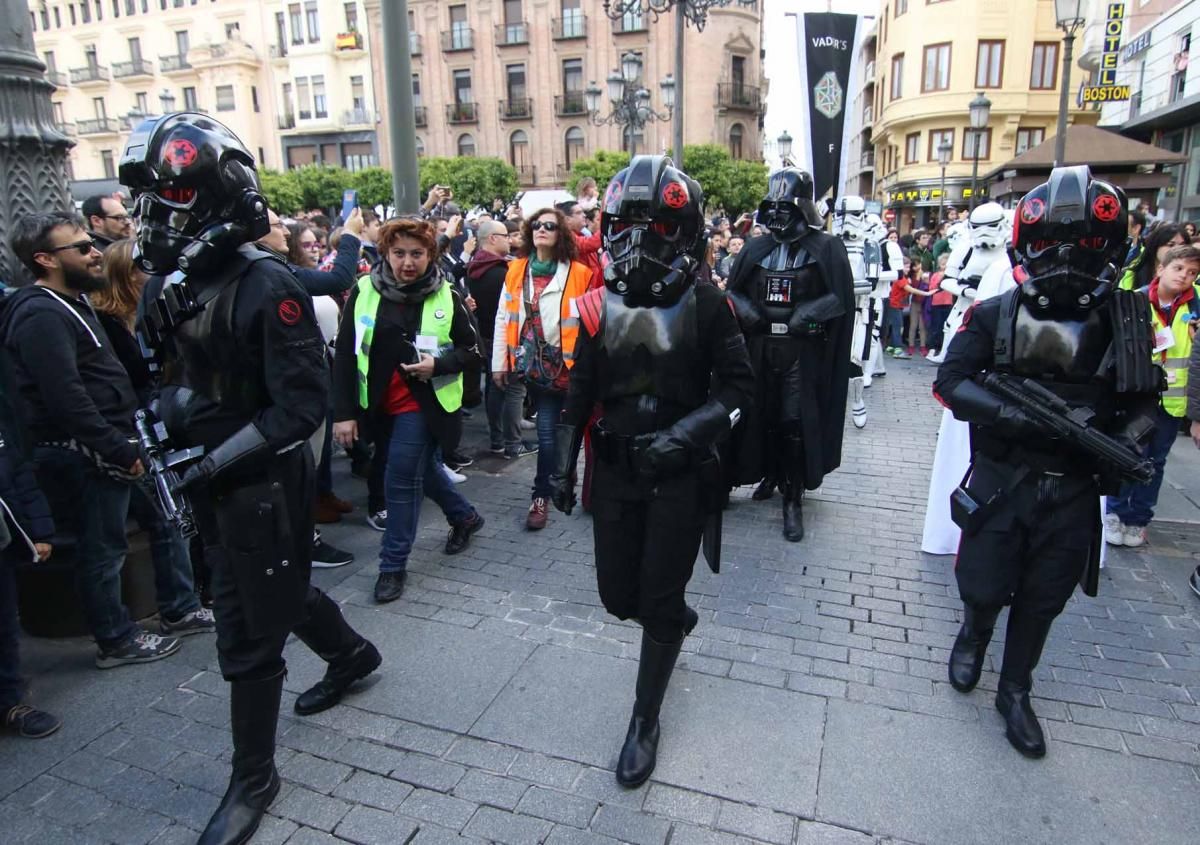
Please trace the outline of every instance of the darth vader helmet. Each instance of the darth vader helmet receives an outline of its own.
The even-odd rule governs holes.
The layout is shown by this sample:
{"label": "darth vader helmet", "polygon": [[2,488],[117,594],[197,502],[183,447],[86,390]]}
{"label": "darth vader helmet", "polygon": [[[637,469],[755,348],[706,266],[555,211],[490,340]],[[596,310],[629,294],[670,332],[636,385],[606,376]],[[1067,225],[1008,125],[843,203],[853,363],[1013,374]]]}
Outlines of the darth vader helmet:
{"label": "darth vader helmet", "polygon": [[612,261],[604,271],[604,285],[614,292],[627,298],[631,304],[651,305],[673,303],[686,289],[703,256],[705,247],[702,192],[698,183],[675,166],[668,156],[640,155],[614,177],[608,186],[603,202],[601,224],[604,246]]}
{"label": "darth vader helmet", "polygon": [[810,227],[822,228],[825,220],[814,202],[815,190],[811,174],[799,168],[788,167],[771,174],[768,181],[768,193],[759,206],[757,221],[768,229],[778,242],[790,242],[802,237]]}
{"label": "darth vader helmet", "polygon": [[1086,165],[1054,168],[1048,181],[1035,187],[1021,199],[1016,208],[1012,241],[1017,258],[1028,277],[1022,284],[1022,293],[1036,308],[1088,309],[1100,303],[1113,288],[1119,265],[1128,247],[1126,194],[1117,187],[1092,177]]}
{"label": "darth vader helmet", "polygon": [[253,156],[230,129],[205,114],[175,113],[143,122],[129,137],[119,167],[120,182],[135,193],[135,214],[141,219],[134,259],[147,274],[168,274],[177,270],[190,274],[208,270],[243,244],[268,234],[267,202],[261,193]]}

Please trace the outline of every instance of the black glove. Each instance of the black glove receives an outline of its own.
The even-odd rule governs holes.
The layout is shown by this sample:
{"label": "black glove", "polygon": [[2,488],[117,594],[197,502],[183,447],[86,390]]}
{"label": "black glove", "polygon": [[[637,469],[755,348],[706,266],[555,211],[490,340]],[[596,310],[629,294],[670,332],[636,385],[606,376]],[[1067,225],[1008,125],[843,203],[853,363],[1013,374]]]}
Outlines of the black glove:
{"label": "black glove", "polygon": [[726,295],[738,320],[744,334],[754,334],[765,331],[767,327],[767,320],[765,314],[760,307],[745,296],[738,292],[727,291]]}
{"label": "black glove", "polygon": [[555,508],[566,515],[570,515],[576,502],[575,488],[576,482],[576,466],[582,439],[582,430],[570,425],[558,424],[555,431],[555,467],[550,476],[551,494],[551,501]]}
{"label": "black glove", "polygon": [[216,477],[234,467],[244,467],[271,455],[272,451],[262,434],[254,424],[250,423],[239,430],[186,470],[171,491],[177,494],[185,494],[197,486],[208,484]]}
{"label": "black glove", "polygon": [[690,467],[694,457],[708,453],[731,428],[730,414],[720,402],[711,400],[669,427],[656,433],[649,446],[642,452],[638,469],[640,475],[647,480],[655,481],[682,473]]}

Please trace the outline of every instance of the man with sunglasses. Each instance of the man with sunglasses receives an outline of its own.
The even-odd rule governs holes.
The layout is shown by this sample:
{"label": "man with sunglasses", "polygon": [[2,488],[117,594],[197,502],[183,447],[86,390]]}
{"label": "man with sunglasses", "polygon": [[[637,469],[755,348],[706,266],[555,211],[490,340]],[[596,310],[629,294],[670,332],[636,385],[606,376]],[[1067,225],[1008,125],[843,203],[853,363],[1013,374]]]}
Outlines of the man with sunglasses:
{"label": "man with sunglasses", "polygon": [[126,525],[132,481],[144,472],[136,445],[133,421],[137,405],[136,392],[85,295],[105,287],[101,253],[77,216],[56,211],[18,219],[12,238],[13,251],[35,278],[35,284],[17,289],[5,302],[0,319],[0,335],[7,350],[34,448],[33,457],[58,521],[77,516],[76,579],[85,617],[98,648],[96,663],[100,669],[156,660],[176,652],[180,643],[176,637],[160,637],[135,624],[122,602],[120,574],[127,550]]}
{"label": "man with sunglasses", "polygon": [[87,198],[82,205],[82,212],[87,223],[88,233],[102,252],[115,241],[133,236],[132,218],[122,203],[111,195],[98,195]]}

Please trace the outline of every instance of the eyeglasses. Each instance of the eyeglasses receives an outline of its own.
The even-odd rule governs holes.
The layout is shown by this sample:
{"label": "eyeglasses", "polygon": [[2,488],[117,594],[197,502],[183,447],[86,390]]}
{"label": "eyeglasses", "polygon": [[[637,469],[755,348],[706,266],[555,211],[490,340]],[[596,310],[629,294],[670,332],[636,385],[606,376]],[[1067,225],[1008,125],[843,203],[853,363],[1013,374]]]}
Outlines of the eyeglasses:
{"label": "eyeglasses", "polygon": [[72,243],[47,250],[46,252],[55,253],[72,249],[76,249],[81,256],[89,255],[92,250],[95,249],[95,242],[90,239]]}
{"label": "eyeglasses", "polygon": [[283,221],[279,221],[271,225],[271,228],[277,228],[281,230],[288,231],[288,225],[282,222]]}
{"label": "eyeglasses", "polygon": [[311,242],[301,242],[301,246],[302,248],[311,250],[320,248],[320,243],[316,241]]}
{"label": "eyeglasses", "polygon": [[104,218],[118,221],[123,223],[131,221],[131,216],[127,214],[111,215],[103,215]]}
{"label": "eyeglasses", "polygon": [[536,232],[540,230],[544,230],[548,232],[556,232],[559,227],[558,223],[553,221],[535,221],[530,224],[531,231]]}

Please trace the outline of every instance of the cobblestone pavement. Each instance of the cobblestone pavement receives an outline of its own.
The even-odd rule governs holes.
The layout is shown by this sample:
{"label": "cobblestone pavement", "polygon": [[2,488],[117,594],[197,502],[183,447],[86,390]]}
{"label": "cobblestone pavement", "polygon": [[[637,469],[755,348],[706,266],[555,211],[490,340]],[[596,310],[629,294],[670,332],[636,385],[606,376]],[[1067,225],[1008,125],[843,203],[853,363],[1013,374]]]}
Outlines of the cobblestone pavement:
{"label": "cobblestone pavement", "polygon": [[[1156,527],[1147,549],[1110,554],[1099,599],[1074,599],[1053,633],[1035,683],[1035,705],[1051,737],[1047,759],[1027,762],[1008,747],[991,700],[1000,649],[994,645],[979,691],[961,696],[945,682],[945,664],[960,615],[950,560],[917,551],[939,410],[929,395],[930,365],[898,362],[870,390],[869,427],[847,431],[844,466],[807,504],[808,537],[798,546],[782,542],[778,500],[753,504],[741,489],[726,517],[725,571],[717,577],[698,564],[690,599],[702,622],[687,643],[664,712],[660,766],[649,784],[631,792],[617,788],[611,773],[632,700],[638,630],[606,615],[596,599],[588,517],[552,514],[549,527],[536,535],[522,529],[533,463],[481,460],[462,489],[489,519],[466,553],[452,558],[440,553],[445,527],[427,507],[405,599],[381,608],[369,601],[379,535],[363,526],[361,485],[337,462],[341,491],[355,490],[359,511],[325,534],[358,554],[356,565],[316,576],[385,655],[383,670],[342,706],[310,719],[290,715],[291,700],[321,674],[320,661],[293,642],[278,759],[285,785],[255,843],[501,841],[505,843],[802,843],[1195,842],[1194,806],[1200,757],[1200,606],[1185,584],[1200,549],[1191,527]],[[7,843],[191,843],[224,789],[229,755],[226,687],[217,673],[212,638],[190,638],[178,656],[152,665],[98,672],[86,641],[29,641],[24,646],[36,702],[64,716],[65,728],[47,741],[0,741],[0,839]],[[468,430],[480,437],[479,414]]]}

